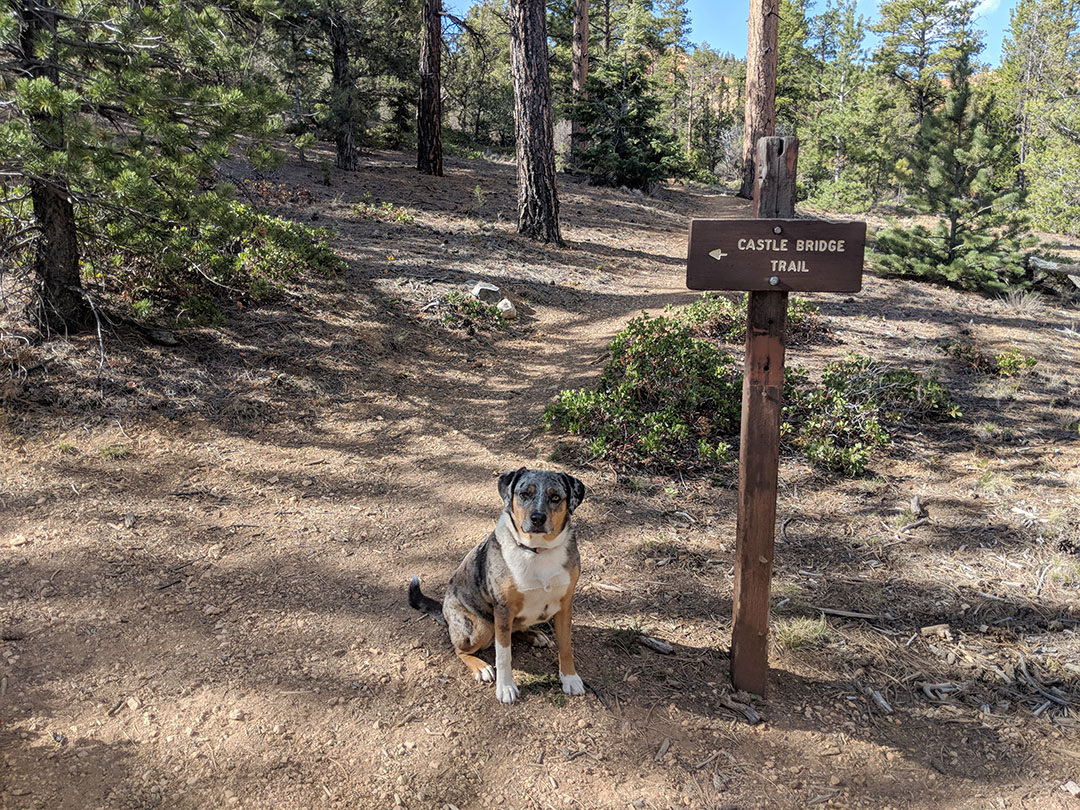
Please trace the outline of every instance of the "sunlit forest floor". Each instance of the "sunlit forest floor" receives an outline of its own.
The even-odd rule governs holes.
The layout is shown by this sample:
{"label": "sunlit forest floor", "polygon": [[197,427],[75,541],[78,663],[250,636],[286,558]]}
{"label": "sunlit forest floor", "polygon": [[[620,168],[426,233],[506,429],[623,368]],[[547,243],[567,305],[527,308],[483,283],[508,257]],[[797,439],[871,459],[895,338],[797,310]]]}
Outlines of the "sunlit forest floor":
{"label": "sunlit forest floor", "polygon": [[[257,176],[233,167],[251,200],[306,222],[333,227],[348,270],[341,278],[311,278],[271,303],[228,307],[223,328],[178,330],[179,347],[156,347],[122,325],[106,329],[102,367],[95,334],[28,347],[16,362],[25,373],[0,403],[0,808],[752,808],[1076,808],[1066,783],[1080,781],[1080,310],[1059,300],[997,300],[930,285],[867,277],[861,294],[808,296],[821,308],[829,338],[789,349],[788,362],[813,371],[851,351],[940,376],[960,403],[961,419],[904,431],[864,478],[838,481],[789,456],[781,462],[770,691],[763,702],[732,694],[728,683],[735,484],[619,473],[586,459],[577,441],[543,431],[542,409],[560,389],[595,384],[611,337],[631,317],[693,300],[683,283],[688,219],[749,216],[748,203],[697,187],[669,186],[648,197],[560,178],[564,248],[542,247],[516,236],[513,165],[450,158],[445,178],[418,177],[411,153],[371,153],[357,173],[333,173],[329,187],[313,162]],[[553,651],[514,647],[521,701],[508,707],[467,676],[439,625],[406,606],[406,582],[415,572],[436,597],[461,556],[491,530],[499,510],[497,474],[523,465],[570,469],[590,490],[576,517],[584,567],[575,607],[576,662],[591,691],[579,699],[561,694]],[[445,327],[434,302],[474,279],[499,285],[520,312],[507,330],[466,332]],[[1015,348],[1039,362],[1028,374],[1004,379],[974,372],[936,348],[947,339],[966,339],[990,355]],[[674,646],[669,656],[639,645],[642,633]],[[751,704],[762,720],[751,726],[737,704]]]}

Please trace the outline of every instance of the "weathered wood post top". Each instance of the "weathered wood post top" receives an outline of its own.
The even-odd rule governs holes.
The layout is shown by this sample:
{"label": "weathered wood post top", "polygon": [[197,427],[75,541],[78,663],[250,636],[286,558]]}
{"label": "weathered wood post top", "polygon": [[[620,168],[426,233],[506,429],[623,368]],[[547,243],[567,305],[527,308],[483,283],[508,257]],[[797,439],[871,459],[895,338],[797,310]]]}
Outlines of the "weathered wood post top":
{"label": "weathered wood post top", "polygon": [[736,688],[761,695],[766,693],[769,597],[774,541],[786,334],[788,291],[857,292],[861,286],[866,225],[862,222],[841,223],[794,218],[795,184],[798,143],[795,138],[765,137],[758,140],[753,219],[693,220],[690,227],[687,268],[687,287],[696,290],[740,290],[749,292],[740,445],[731,660],[731,678]]}

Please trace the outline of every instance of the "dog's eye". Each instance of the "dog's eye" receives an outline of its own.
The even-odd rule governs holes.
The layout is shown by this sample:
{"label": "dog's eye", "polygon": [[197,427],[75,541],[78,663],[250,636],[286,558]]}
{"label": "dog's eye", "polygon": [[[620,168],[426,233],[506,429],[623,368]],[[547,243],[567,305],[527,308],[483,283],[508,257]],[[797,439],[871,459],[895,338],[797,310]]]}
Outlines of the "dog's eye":
{"label": "dog's eye", "polygon": [[523,497],[527,497],[531,498],[535,493],[535,487],[531,486],[527,488],[522,492],[518,493]]}
{"label": "dog's eye", "polygon": [[549,500],[554,503],[560,502],[561,498],[558,494],[554,494],[550,496]]}

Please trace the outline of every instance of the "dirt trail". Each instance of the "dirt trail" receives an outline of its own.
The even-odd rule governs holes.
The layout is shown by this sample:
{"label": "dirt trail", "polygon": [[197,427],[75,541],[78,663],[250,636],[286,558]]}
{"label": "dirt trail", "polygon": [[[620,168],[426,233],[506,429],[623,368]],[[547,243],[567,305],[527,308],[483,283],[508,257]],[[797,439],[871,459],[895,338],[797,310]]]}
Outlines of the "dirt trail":
{"label": "dirt trail", "polygon": [[[746,203],[692,189],[667,188],[651,198],[561,180],[565,249],[538,247],[513,233],[514,168],[496,162],[449,160],[447,178],[418,178],[407,154],[376,154],[362,170],[321,186],[315,169],[290,164],[265,180],[311,191],[314,201],[284,209],[298,218],[334,226],[350,271],[272,304],[230,312],[226,328],[185,333],[177,350],[112,339],[100,381],[92,336],[34,350],[50,362],[0,409],[0,751],[0,808],[426,808],[1075,807],[1061,785],[1080,776],[1075,710],[1043,709],[1016,666],[1022,653],[1042,685],[1076,700],[1080,570],[1069,547],[1080,523],[1077,435],[1080,365],[1075,312],[1046,303],[1031,312],[949,290],[870,278],[856,300],[820,296],[833,339],[794,353],[811,369],[852,349],[941,374],[961,393],[965,421],[899,437],[898,453],[861,481],[830,482],[790,458],[783,463],[780,509],[790,540],[777,554],[776,619],[820,618],[819,607],[872,613],[876,622],[831,617],[803,639],[775,647],[772,691],[754,727],[725,705],[734,493],[730,486],[616,474],[574,460],[542,426],[542,410],[558,390],[595,381],[610,337],[635,313],[691,300],[682,283],[688,217],[747,215]],[[577,666],[594,691],[582,699],[562,696],[551,651],[514,649],[522,702],[506,707],[468,678],[438,625],[406,607],[405,583],[416,572],[435,595],[464,552],[490,530],[499,508],[496,475],[521,465],[570,468],[590,489],[578,516],[584,571],[575,605]],[[470,279],[491,281],[510,293],[522,316],[507,333],[452,333],[422,311],[426,304]],[[1039,372],[1018,383],[977,381],[934,351],[935,341],[969,330],[987,347],[1016,346],[1040,359]],[[900,536],[896,516],[915,493],[930,507],[932,521],[918,532]],[[359,217],[351,208],[366,196],[408,210],[400,223]],[[675,645],[670,657],[638,647],[641,632]],[[896,712],[885,717],[866,698],[867,688],[884,693]],[[924,637],[919,628],[942,622],[952,629]]]}

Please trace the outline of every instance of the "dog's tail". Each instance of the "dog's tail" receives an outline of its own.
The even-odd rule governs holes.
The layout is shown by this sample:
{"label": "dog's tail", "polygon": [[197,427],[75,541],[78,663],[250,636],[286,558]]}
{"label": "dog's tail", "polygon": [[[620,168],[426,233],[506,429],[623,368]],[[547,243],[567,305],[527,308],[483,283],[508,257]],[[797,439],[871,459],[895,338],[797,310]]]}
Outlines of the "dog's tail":
{"label": "dog's tail", "polygon": [[408,599],[410,606],[417,610],[432,616],[441,623],[445,624],[441,603],[425,595],[421,591],[418,576],[414,575],[409,583]]}

